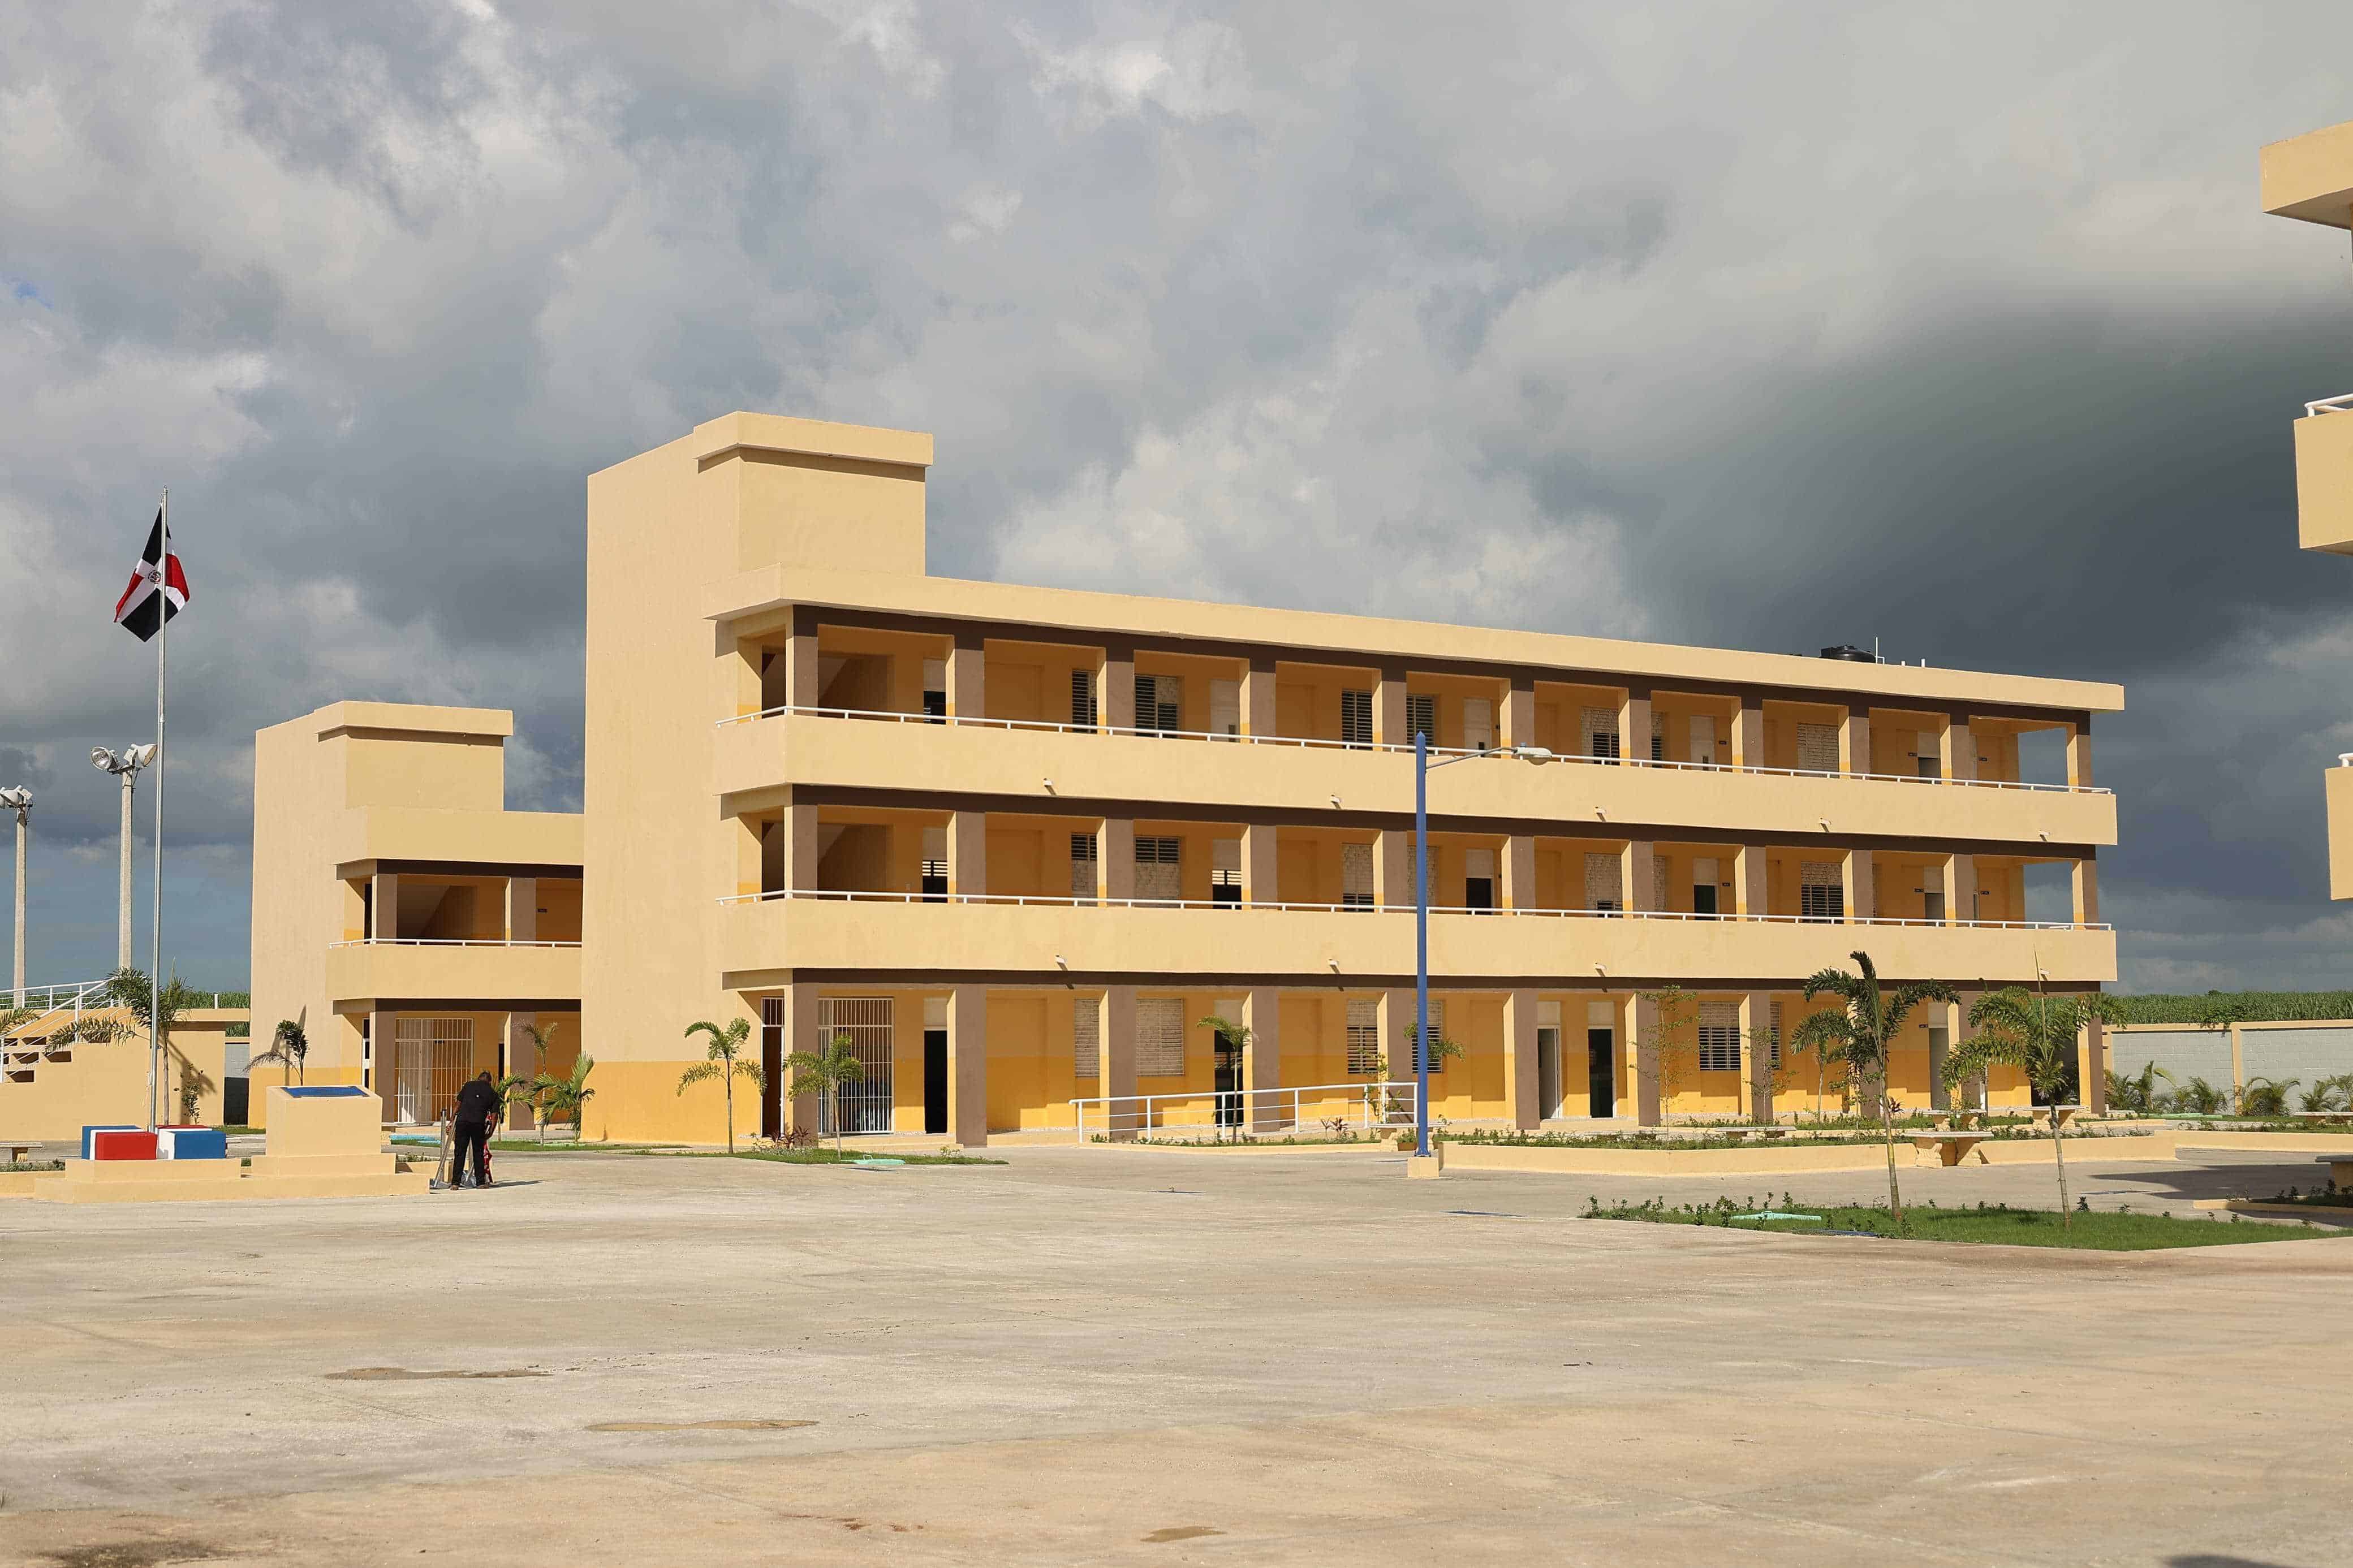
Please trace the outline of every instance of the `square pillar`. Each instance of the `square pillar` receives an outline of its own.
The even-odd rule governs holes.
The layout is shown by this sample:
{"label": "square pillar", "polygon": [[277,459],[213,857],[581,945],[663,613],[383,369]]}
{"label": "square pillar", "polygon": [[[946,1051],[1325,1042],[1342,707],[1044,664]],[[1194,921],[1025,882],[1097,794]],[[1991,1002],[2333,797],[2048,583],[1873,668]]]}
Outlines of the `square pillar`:
{"label": "square pillar", "polygon": [[1537,907],[1535,840],[1532,835],[1512,835],[1505,839],[1500,858],[1501,886],[1498,890],[1501,907],[1513,910],[1531,910]]}
{"label": "square pillar", "polygon": [[1735,715],[1731,737],[1732,763],[1736,769],[1752,770],[1765,766],[1764,726],[1761,707],[1743,705]]}
{"label": "square pillar", "polygon": [[2072,789],[2085,790],[2094,786],[2089,725],[2069,725],[2066,731],[2065,748],[2068,784]]}
{"label": "square pillar", "polygon": [[1740,918],[1759,918],[1769,912],[1767,850],[1763,846],[1745,845],[1737,847],[1733,858],[1734,913]]}
{"label": "square pillar", "polygon": [[1411,910],[1416,907],[1416,887],[1411,830],[1404,828],[1381,829],[1377,836],[1374,858],[1376,903],[1378,908]]}
{"label": "square pillar", "polygon": [[382,1103],[381,1119],[386,1125],[394,1122],[396,1115],[397,1051],[395,1043],[395,1026],[392,1013],[379,1003],[367,1015],[367,1054],[375,1090]]}
{"label": "square pillar", "polygon": [[1098,674],[1098,721],[1107,731],[1133,731],[1135,722],[1135,669],[1132,647],[1114,646],[1106,647]]}
{"label": "square pillar", "polygon": [[1379,675],[1374,693],[1374,737],[1377,744],[1411,746],[1412,738],[1408,726],[1408,680],[1403,669],[1384,669]]}
{"label": "square pillar", "polygon": [[1535,989],[1513,989],[1504,994],[1504,1025],[1505,1115],[1513,1128],[1535,1131],[1542,1123],[1542,1108],[1539,1103],[1540,1080],[1538,1068],[1538,1000]]}
{"label": "square pillar", "polygon": [[1847,920],[1850,923],[1870,920],[1873,917],[1874,888],[1872,852],[1864,849],[1852,849],[1845,855],[1841,870],[1842,890]]}
{"label": "square pillar", "polygon": [[[982,895],[987,890],[986,845],[987,815],[982,812],[960,811],[951,814],[948,826],[948,884],[951,896],[965,897]],[[1133,860],[1132,837],[1128,859]]]}
{"label": "square pillar", "polygon": [[983,1148],[987,1142],[987,993],[979,984],[959,984],[951,991],[948,1010],[948,1137],[965,1148]]}
{"label": "square pillar", "polygon": [[1272,736],[1278,734],[1277,674],[1272,658],[1253,658],[1242,676],[1240,700],[1240,719],[1242,733],[1249,736]]}
{"label": "square pillar", "polygon": [[1113,1142],[1134,1141],[1136,1131],[1133,1121],[1135,1108],[1130,1103],[1136,1093],[1135,1039],[1137,1025],[1136,988],[1131,984],[1108,986],[1103,997],[1099,1041],[1098,1094],[1112,1102],[1109,1107],[1109,1135]]}
{"label": "square pillar", "polygon": [[1872,772],[1871,730],[1868,710],[1849,709],[1840,731],[1840,760],[1841,772],[1851,774],[1864,774]]}
{"label": "square pillar", "polygon": [[2071,878],[2072,901],[2072,921],[2078,926],[2095,924],[2100,920],[2096,862],[2088,856],[2073,863]]}
{"label": "square pillar", "polygon": [[[545,1065],[539,1061],[528,1030],[536,1024],[536,1014],[511,1012],[505,1017],[500,1078],[517,1077],[527,1080],[534,1079]],[[505,1125],[510,1131],[523,1131],[534,1126],[533,1108],[519,1095],[507,1101]]]}
{"label": "square pillar", "polygon": [[1955,853],[1947,858],[1943,878],[1947,924],[1971,924],[1976,917],[1977,872],[1973,855]]}
{"label": "square pillar", "polygon": [[1247,825],[1242,831],[1241,858],[1242,897],[1246,904],[1275,903],[1280,900],[1278,875],[1279,858],[1279,829],[1271,825]]}
{"label": "square pillar", "polygon": [[1280,1009],[1280,993],[1272,987],[1254,987],[1244,994],[1242,1022],[1251,1033],[1243,1053],[1242,1072],[1246,1100],[1246,1124],[1251,1131],[1278,1131],[1296,1120],[1292,1109],[1282,1092]]}
{"label": "square pillar", "polygon": [[1651,757],[1651,702],[1648,689],[1629,689],[1620,697],[1618,719],[1620,762],[1646,765]]}
{"label": "square pillar", "polygon": [[398,936],[399,877],[397,873],[377,871],[371,879],[370,913],[368,939],[372,941],[392,941]]}
{"label": "square pillar", "polygon": [[[1930,1090],[1929,1109],[1939,1112],[1951,1110],[1952,1092],[1945,1079],[1945,1068],[1952,1048],[1961,1041],[1959,1009],[1955,1004],[1932,1002],[1926,1005],[1924,1018],[1929,1029],[1928,1060]],[[1940,1029],[1944,1037],[1944,1043],[1940,1047],[1936,1037]]]}
{"label": "square pillar", "polygon": [[1504,692],[1500,718],[1500,744],[1508,747],[1537,744],[1535,719],[1535,707],[1533,683],[1514,681]]}
{"label": "square pillar", "polygon": [[1656,910],[1657,900],[1654,847],[1651,841],[1633,840],[1620,852],[1621,870],[1621,893],[1627,911]]}
{"label": "square pillar", "polygon": [[529,942],[536,940],[536,912],[537,878],[510,876],[507,879],[505,892],[504,931],[506,940],[511,942]]}
{"label": "square pillar", "polygon": [[[777,831],[780,836],[777,889],[781,891],[814,891],[823,887],[819,861],[819,826],[818,807],[804,802],[786,805]],[[767,880],[764,868],[762,885]]]}
{"label": "square pillar", "polygon": [[1132,818],[1105,818],[1099,831],[1097,851],[1098,898],[1105,902],[1123,902],[1134,898],[1134,826]]}
{"label": "square pillar", "polygon": [[1770,1122],[1774,1118],[1774,1095],[1778,1076],[1773,1065],[1774,1049],[1772,1000],[1768,993],[1747,993],[1738,999],[1738,1025],[1741,1041],[1741,1105],[1755,1121]]}
{"label": "square pillar", "polygon": [[[819,999],[816,984],[802,983],[785,986],[780,996],[782,1018],[779,1059],[798,1053],[821,1054]],[[779,1108],[783,1125],[816,1135],[820,1128],[819,1095],[797,1082],[791,1086],[795,1091]],[[780,1078],[773,1080],[777,1094],[782,1094],[785,1087]]]}
{"label": "square pillar", "polygon": [[1411,987],[1385,990],[1379,997],[1379,1036],[1382,1054],[1387,1066],[1384,1079],[1395,1083],[1411,1083],[1417,1075],[1413,1044],[1417,1017],[1416,993]]}
{"label": "square pillar", "polygon": [[1940,767],[1947,781],[1974,780],[1977,776],[1975,742],[1965,717],[1956,716],[1948,721],[1939,741]]}
{"label": "square pillar", "polygon": [[1628,1007],[1628,1034],[1632,1060],[1632,1085],[1638,1126],[1655,1127],[1662,1123],[1660,1044],[1661,1017],[1658,1004],[1648,996],[1637,994]]}
{"label": "square pillar", "polygon": [[962,630],[956,634],[947,659],[947,709],[951,717],[978,718],[986,716],[985,652],[980,633]]}
{"label": "square pillar", "polygon": [[2079,1101],[2088,1114],[2105,1114],[2107,1108],[2106,1077],[2107,1055],[2105,1023],[2097,1017],[2092,1017],[2083,1032],[2079,1050]]}

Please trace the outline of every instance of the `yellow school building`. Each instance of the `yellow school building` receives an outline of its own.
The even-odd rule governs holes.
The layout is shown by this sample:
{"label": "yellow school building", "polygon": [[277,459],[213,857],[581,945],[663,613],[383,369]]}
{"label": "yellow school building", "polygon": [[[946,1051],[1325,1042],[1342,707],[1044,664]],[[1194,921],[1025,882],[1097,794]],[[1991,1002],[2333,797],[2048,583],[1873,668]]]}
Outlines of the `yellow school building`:
{"label": "yellow school building", "polygon": [[[2099,919],[2096,856],[2116,840],[2115,797],[2092,781],[2091,722],[2123,705],[2117,686],[1823,657],[1743,652],[945,579],[926,574],[928,435],[737,412],[588,479],[583,809],[577,816],[503,810],[504,711],[345,702],[262,731],[256,744],[253,1032],[305,1020],[311,1079],[367,1085],[392,1122],[431,1118],[469,1071],[531,1066],[527,1025],[552,1029],[556,1070],[591,1055],[588,1137],[717,1142],[724,1131],[719,1087],[679,1088],[693,1021],[748,1020],[770,1087],[739,1093],[739,1133],[802,1127],[979,1144],[993,1135],[1207,1124],[1311,1133],[1412,1074],[1415,734],[1427,737],[1432,1032],[1460,1049],[1431,1077],[1432,1113],[1460,1125],[1811,1110],[1822,1092],[1810,1061],[1783,1056],[1807,974],[1865,949],[1888,979],[2088,990],[2116,978],[2116,936]],[[1894,1056],[1892,1090],[1907,1108],[1945,1103],[1937,1057],[1961,1032],[1960,1010],[1940,1005],[1914,1021]],[[782,1058],[839,1039],[860,1059],[864,1078],[829,1098],[778,1092]],[[2101,1089],[2098,1038],[2085,1042],[2087,1095]],[[2022,1086],[1997,1078],[1993,1102],[2021,1102]],[[2031,920],[2029,882],[2058,893]]]}

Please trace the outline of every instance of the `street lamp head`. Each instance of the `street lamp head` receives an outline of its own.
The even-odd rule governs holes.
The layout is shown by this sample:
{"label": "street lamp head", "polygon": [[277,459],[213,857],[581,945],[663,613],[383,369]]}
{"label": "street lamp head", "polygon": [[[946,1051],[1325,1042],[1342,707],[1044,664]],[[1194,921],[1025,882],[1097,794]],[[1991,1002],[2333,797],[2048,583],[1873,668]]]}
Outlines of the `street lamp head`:
{"label": "street lamp head", "polygon": [[1510,754],[1521,760],[1540,765],[1556,760],[1556,753],[1547,748],[1532,745],[1519,745],[1509,748]]}
{"label": "street lamp head", "polygon": [[102,771],[111,773],[119,771],[118,760],[114,752],[103,746],[92,748],[90,757],[93,766]]}
{"label": "street lamp head", "polygon": [[94,747],[90,755],[93,765],[102,771],[118,775],[136,773],[152,763],[156,752],[156,744],[150,742],[124,747],[119,753],[105,747]]}
{"label": "street lamp head", "polygon": [[156,742],[145,742],[126,748],[122,755],[134,768],[143,769],[153,762],[158,750]]}
{"label": "street lamp head", "polygon": [[0,808],[14,809],[20,812],[29,809],[33,803],[32,795],[28,789],[20,786],[0,789]]}

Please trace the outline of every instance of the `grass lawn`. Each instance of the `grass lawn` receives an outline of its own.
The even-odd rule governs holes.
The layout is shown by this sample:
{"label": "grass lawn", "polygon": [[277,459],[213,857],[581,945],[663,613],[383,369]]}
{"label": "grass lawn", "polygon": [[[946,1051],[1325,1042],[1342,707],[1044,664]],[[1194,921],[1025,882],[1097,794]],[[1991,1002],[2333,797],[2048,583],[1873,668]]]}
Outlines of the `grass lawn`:
{"label": "grass lawn", "polygon": [[[2193,1220],[2167,1215],[2100,1211],[2073,1213],[2071,1226],[2063,1227],[2056,1211],[1994,1206],[1970,1208],[1907,1207],[1903,1238],[1915,1240],[2046,1247],[2096,1250],[2141,1250],[2309,1239],[2344,1234],[2306,1225],[2275,1225],[2238,1221],[2235,1216]],[[1887,1208],[1772,1205],[1778,1212],[1819,1215],[1821,1221],[1740,1219],[1736,1214],[1757,1211],[1719,1205],[1672,1208],[1655,1204],[1590,1209],[1584,1217],[1817,1235],[1855,1233],[1884,1237],[1898,1236]]]}
{"label": "grass lawn", "polygon": [[[641,1153],[668,1151],[685,1152],[686,1146],[681,1144],[586,1142],[565,1141],[544,1143],[533,1140],[497,1139],[488,1145],[495,1152],[566,1152]],[[419,1149],[438,1147],[438,1143],[411,1145]]]}
{"label": "grass lawn", "polygon": [[863,1152],[854,1149],[839,1152],[829,1147],[787,1150],[739,1150],[730,1156],[723,1152],[701,1152],[701,1157],[747,1159],[775,1163],[813,1164],[851,1163],[868,1159],[889,1159],[911,1165],[1006,1164],[1005,1161],[962,1154],[923,1154],[889,1151]]}

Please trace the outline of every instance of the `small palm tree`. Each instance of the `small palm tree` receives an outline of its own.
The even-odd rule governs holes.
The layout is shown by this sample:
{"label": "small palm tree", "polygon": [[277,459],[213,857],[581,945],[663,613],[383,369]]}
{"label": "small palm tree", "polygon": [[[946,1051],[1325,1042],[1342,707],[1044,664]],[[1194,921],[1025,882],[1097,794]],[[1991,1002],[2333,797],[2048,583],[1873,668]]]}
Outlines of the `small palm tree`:
{"label": "small palm tree", "polygon": [[1868,952],[1858,950],[1852,953],[1861,973],[1826,967],[1808,979],[1802,992],[1807,1001],[1827,993],[1841,999],[1841,1008],[1810,1014],[1793,1032],[1792,1047],[1840,1061],[1852,1077],[1877,1092],[1886,1163],[1892,1219],[1900,1231],[1904,1224],[1893,1134],[1892,1109],[1887,1089],[1889,1045],[1912,1013],[1927,1001],[1957,1001],[1955,992],[1942,982],[1915,982],[1885,994]]}
{"label": "small palm tree", "polygon": [[[1999,1062],[2020,1069],[2036,1097],[2055,1107],[2075,1080],[2077,1038],[2092,1020],[2120,1024],[2128,1015],[2120,1000],[2104,994],[2057,997],[2015,986],[1984,995],[1970,1008],[1968,1026],[1978,1033],[1949,1054],[1945,1070],[1948,1082],[1956,1083]],[[2059,1116],[2050,1117],[2063,1228],[2072,1227]]]}
{"label": "small palm tree", "polygon": [[2146,1063],[2141,1072],[2127,1079],[2111,1069],[2106,1075],[2109,1104],[2116,1110],[2149,1112],[2162,1110],[2165,1097],[2157,1090],[2157,1083],[2161,1080],[2169,1086],[2175,1082],[2173,1077],[2152,1060]]}
{"label": "small palm tree", "polygon": [[85,1016],[79,1027],[79,1037],[95,1042],[110,1042],[134,1035],[146,1036],[160,1062],[168,1053],[171,1032],[180,1015],[204,1004],[204,998],[174,976],[159,988],[153,987],[149,974],[133,967],[122,967],[110,975],[98,993],[97,1003],[100,1008],[118,1009],[131,1020],[128,1026],[101,1016]]}
{"label": "small palm tree", "polygon": [[[1254,1032],[1247,1026],[1213,1015],[1200,1019],[1198,1026],[1211,1030],[1220,1048],[1240,1053],[1248,1051]],[[1237,1103],[1237,1114],[1234,1125],[1240,1128],[1248,1121],[1239,1109],[1247,1098],[1238,1090],[1234,1097]],[[1212,1115],[1221,1138],[1225,1119]]]}
{"label": "small palm tree", "polygon": [[585,1103],[597,1092],[586,1085],[586,1079],[595,1064],[593,1058],[584,1053],[576,1058],[569,1075],[560,1078],[543,1069],[533,1082],[534,1095],[547,1121],[570,1120],[574,1126],[574,1142],[581,1142]]}
{"label": "small palm tree", "polygon": [[2287,1093],[2300,1083],[2300,1079],[2275,1080],[2263,1077],[2254,1077],[2248,1079],[2236,1092],[2236,1114],[2248,1117],[2278,1118],[2287,1115]]}
{"label": "small palm tree", "polygon": [[[834,1033],[823,1053],[795,1052],[786,1058],[783,1065],[790,1078],[794,1093],[812,1092],[832,1101],[841,1088],[863,1080],[864,1070],[855,1053],[853,1037],[845,1031]],[[838,1154],[841,1152],[842,1121],[838,1102],[831,1105]]]}
{"label": "small palm tree", "polygon": [[248,1066],[279,1065],[290,1071],[300,1085],[302,1081],[309,1044],[306,1034],[301,1024],[293,1020],[280,1020],[274,1030],[270,1047],[251,1058]]}
{"label": "small palm tree", "polygon": [[698,1021],[688,1026],[683,1035],[690,1039],[699,1032],[710,1037],[707,1059],[688,1068],[679,1079],[678,1091],[681,1096],[688,1086],[718,1079],[725,1090],[726,1147],[729,1153],[733,1152],[733,1082],[738,1075],[748,1079],[757,1089],[765,1089],[765,1077],[760,1063],[741,1056],[753,1026],[749,1019],[738,1016],[723,1027],[711,1021]]}
{"label": "small palm tree", "polygon": [[[502,1122],[507,1106],[519,1100],[537,1110],[539,1105],[538,1079],[546,1060],[547,1047],[554,1033],[554,1026],[522,1025],[519,1030],[530,1044],[533,1055],[528,1073],[509,1073],[494,1084],[500,1098],[498,1120]],[[541,1130],[543,1142],[543,1123]]]}

